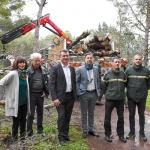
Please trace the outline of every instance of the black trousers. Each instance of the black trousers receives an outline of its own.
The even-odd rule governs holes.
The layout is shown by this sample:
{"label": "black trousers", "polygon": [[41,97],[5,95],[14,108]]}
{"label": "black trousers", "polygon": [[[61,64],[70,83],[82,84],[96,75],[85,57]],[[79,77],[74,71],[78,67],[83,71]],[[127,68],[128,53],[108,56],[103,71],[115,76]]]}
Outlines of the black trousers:
{"label": "black trousers", "polygon": [[39,133],[39,134],[43,132],[43,125],[42,127],[43,119],[43,110],[44,98],[40,96],[43,94],[41,92],[39,93],[31,93],[30,103],[31,113],[32,114],[28,115],[27,122],[27,128],[28,136],[32,136],[33,135],[33,131],[32,127],[34,118],[35,110],[36,107],[37,119],[37,133]]}
{"label": "black trousers", "polygon": [[139,117],[139,124],[140,128],[139,133],[142,134],[144,133],[145,119],[145,112],[144,114],[145,110],[146,100],[143,100],[139,102],[135,102],[129,99],[128,100],[129,115],[130,131],[131,133],[135,133],[135,119],[136,107],[137,105]]}
{"label": "black trousers", "polygon": [[27,108],[27,104],[25,104],[18,107],[18,116],[16,117],[12,117],[13,121],[12,130],[12,135],[14,140],[18,140],[18,129],[20,125],[20,136],[21,140],[24,140],[25,138],[26,130],[25,132],[26,126],[26,122]]}
{"label": "black trousers", "polygon": [[57,119],[58,130],[59,134],[58,132],[58,138],[59,140],[63,139],[68,136],[69,131],[69,127],[71,116],[74,103],[73,93],[71,92],[69,93],[67,93],[64,100],[63,101],[59,107],[56,107],[58,114],[58,121]]}
{"label": "black trousers", "polygon": [[111,125],[111,114],[114,108],[115,106],[116,108],[118,117],[117,126],[117,130],[116,128],[118,136],[124,136],[124,100],[110,100],[106,99],[105,108],[105,118],[104,122],[105,134],[107,136],[112,134]]}

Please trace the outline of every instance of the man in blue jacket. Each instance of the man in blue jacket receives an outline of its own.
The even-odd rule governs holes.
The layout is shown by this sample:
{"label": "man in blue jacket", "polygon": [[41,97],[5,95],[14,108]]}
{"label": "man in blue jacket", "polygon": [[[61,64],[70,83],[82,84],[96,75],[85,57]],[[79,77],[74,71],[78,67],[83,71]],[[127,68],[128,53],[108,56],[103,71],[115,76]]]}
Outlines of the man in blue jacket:
{"label": "man in blue jacket", "polygon": [[[83,132],[82,136],[85,138],[87,138],[88,133],[94,136],[99,137],[99,135],[95,132],[94,127],[94,112],[96,101],[100,95],[100,84],[98,68],[97,67],[93,65],[93,54],[91,53],[86,53],[85,56],[85,61],[84,65],[78,68],[76,72],[76,86],[77,94],[79,97],[81,107],[81,111],[82,127]],[[87,112],[88,114],[88,124],[87,121]]]}

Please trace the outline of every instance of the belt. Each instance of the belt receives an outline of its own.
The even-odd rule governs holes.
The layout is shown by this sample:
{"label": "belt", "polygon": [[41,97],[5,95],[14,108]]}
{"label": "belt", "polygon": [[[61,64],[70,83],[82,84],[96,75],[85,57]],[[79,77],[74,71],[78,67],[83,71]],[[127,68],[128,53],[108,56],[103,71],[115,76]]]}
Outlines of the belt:
{"label": "belt", "polygon": [[73,91],[69,92],[66,92],[66,94],[71,94],[72,92]]}
{"label": "belt", "polygon": [[97,90],[93,90],[91,91],[85,91],[88,92],[95,92]]}

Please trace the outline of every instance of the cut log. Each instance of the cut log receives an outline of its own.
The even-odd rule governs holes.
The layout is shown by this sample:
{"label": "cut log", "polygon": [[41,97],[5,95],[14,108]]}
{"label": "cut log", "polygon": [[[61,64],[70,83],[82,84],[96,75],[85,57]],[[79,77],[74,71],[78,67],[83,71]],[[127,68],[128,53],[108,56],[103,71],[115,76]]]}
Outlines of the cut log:
{"label": "cut log", "polygon": [[98,36],[98,41],[103,41],[103,37],[102,36]]}
{"label": "cut log", "polygon": [[56,44],[60,43],[59,42],[59,39],[56,37],[53,38],[53,43]]}
{"label": "cut log", "polygon": [[105,49],[105,46],[102,44],[98,42],[93,42],[95,43],[89,43],[88,42],[87,47],[94,49],[94,50]]}
{"label": "cut log", "polygon": [[81,47],[77,47],[74,52],[76,53],[80,53],[83,52],[83,48]]}
{"label": "cut log", "polygon": [[109,43],[112,39],[112,35],[109,34],[104,40],[104,42]]}
{"label": "cut log", "polygon": [[111,43],[110,45],[109,43],[105,45],[105,50],[107,51],[111,51],[112,49]]}
{"label": "cut log", "polygon": [[61,41],[65,39],[62,35],[59,39]]}
{"label": "cut log", "polygon": [[90,43],[99,42],[103,41],[103,37],[101,36],[94,35],[94,38],[87,43]]}
{"label": "cut log", "polygon": [[88,32],[83,32],[80,36],[76,38],[74,42],[72,42],[72,44],[67,47],[70,49],[75,45],[78,43],[79,43],[80,40],[86,38],[89,34],[90,36],[90,32],[86,31]]}
{"label": "cut log", "polygon": [[100,50],[102,51],[97,51],[92,54],[95,56],[100,56],[98,57],[107,56],[113,57],[111,56],[116,56],[121,53],[117,51],[110,51]]}
{"label": "cut log", "polygon": [[77,53],[86,53],[87,51],[88,50],[86,45],[79,45],[75,47],[74,48],[74,52]]}
{"label": "cut log", "polygon": [[5,101],[4,100],[0,100],[0,105],[5,105]]}

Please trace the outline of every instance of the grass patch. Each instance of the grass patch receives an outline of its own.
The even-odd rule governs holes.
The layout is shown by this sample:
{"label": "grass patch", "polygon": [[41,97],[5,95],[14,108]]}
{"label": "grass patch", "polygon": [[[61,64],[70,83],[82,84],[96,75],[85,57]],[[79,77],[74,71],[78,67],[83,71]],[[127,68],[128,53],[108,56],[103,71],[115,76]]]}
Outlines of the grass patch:
{"label": "grass patch", "polygon": [[[28,149],[37,150],[45,149],[46,150],[50,149],[55,150],[90,150],[90,148],[89,148],[87,143],[87,139],[83,139],[81,135],[82,135],[81,130],[80,132],[77,126],[70,126],[70,133],[69,135],[76,141],[74,142],[66,142],[68,143],[64,146],[60,146],[57,138],[57,132],[58,134],[56,127],[56,125],[51,125],[45,124],[44,127],[44,131],[46,134],[46,135],[50,137],[50,138],[45,141],[41,142],[37,143],[39,144],[33,145],[35,144],[31,145],[30,145]],[[38,136],[37,138],[36,136],[36,141],[34,141],[32,142],[35,143],[37,141],[41,141],[43,138],[42,136]],[[30,142],[29,144],[31,144]]]}
{"label": "grass patch", "polygon": [[65,146],[62,146],[57,149],[60,150],[90,150],[87,143],[87,139],[83,139],[82,134],[82,133],[77,126],[71,126],[70,131],[70,135],[69,133],[70,137],[71,137],[76,141],[74,142],[67,142],[69,143]]}
{"label": "grass patch", "polygon": [[[70,131],[69,136],[75,140],[75,142],[66,142],[68,143],[64,146],[60,146],[57,136],[58,136],[57,123],[57,115],[56,108],[52,107],[54,108],[46,109],[44,110],[43,121],[43,126],[46,137],[42,137],[42,135],[37,134],[37,126],[36,124],[37,120],[36,112],[35,115],[35,119],[33,125],[33,129],[35,137],[35,138],[36,139],[32,140],[27,137],[27,142],[25,145],[27,150],[90,150],[87,139],[82,138],[82,132],[79,128],[79,126],[78,126],[73,123],[75,121],[72,121],[70,127]],[[1,146],[0,150],[3,149],[9,148],[10,145],[3,142],[4,136],[1,139],[2,135],[8,134],[11,135],[12,129],[12,118],[10,117],[6,117],[3,111],[0,114],[1,121],[0,128],[0,146]],[[49,104],[49,100],[47,100],[43,103]],[[0,106],[0,108],[4,110],[4,106]],[[3,122],[2,120],[3,118]]]}

